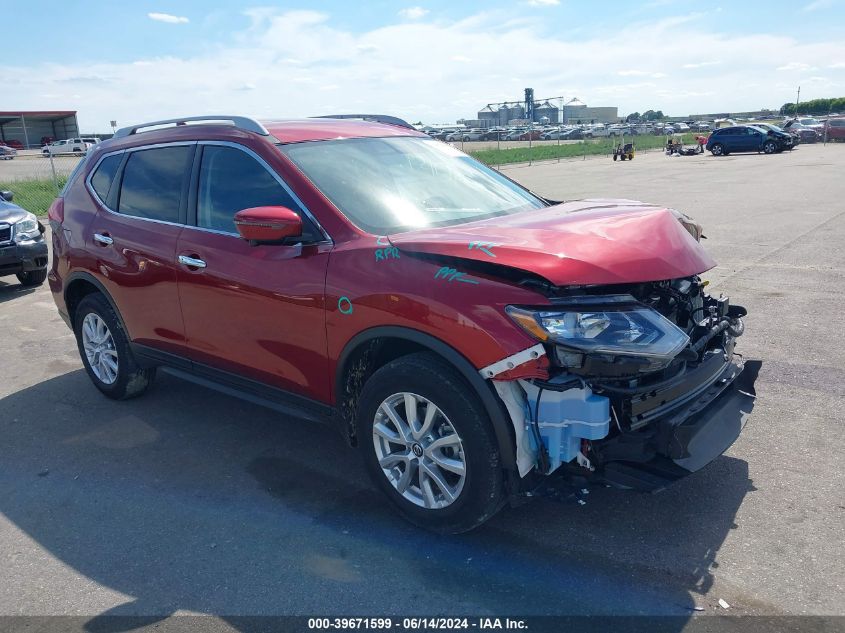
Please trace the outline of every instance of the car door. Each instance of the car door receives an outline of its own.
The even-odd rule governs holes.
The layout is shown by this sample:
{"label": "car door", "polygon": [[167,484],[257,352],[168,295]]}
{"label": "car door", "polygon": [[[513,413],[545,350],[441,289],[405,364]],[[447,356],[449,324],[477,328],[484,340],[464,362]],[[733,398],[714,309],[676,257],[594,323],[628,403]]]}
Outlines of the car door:
{"label": "car door", "polygon": [[[211,142],[199,145],[191,203],[192,221],[179,238],[177,252],[184,259],[179,271],[179,295],[186,328],[188,352],[198,371],[208,372],[210,376],[241,385],[244,378],[326,403],[329,399],[328,362],[326,356],[324,289],[331,243],[289,187],[260,156],[244,146],[226,142]],[[238,210],[258,206],[284,206],[298,213],[303,219],[302,243],[253,246],[238,235],[232,218]]]}
{"label": "car door", "polygon": [[762,141],[762,136],[758,131],[751,127],[744,127],[743,130],[742,140],[743,146],[743,151],[759,151]]}
{"label": "car door", "polygon": [[159,352],[184,355],[184,332],[177,287],[176,243],[185,221],[187,204],[187,194],[195,143],[183,143],[149,148],[138,148],[105,155],[88,177],[87,186],[99,204],[98,212],[90,226],[89,249],[97,259],[91,269],[96,270],[102,283],[114,300],[131,340]]}

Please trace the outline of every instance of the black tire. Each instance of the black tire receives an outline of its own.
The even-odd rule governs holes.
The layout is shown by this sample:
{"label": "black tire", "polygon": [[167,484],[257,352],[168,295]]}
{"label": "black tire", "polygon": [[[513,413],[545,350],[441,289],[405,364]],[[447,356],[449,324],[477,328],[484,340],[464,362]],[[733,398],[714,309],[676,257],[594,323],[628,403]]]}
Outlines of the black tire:
{"label": "black tire", "polygon": [[[359,400],[358,421],[360,444],[367,469],[376,485],[385,493],[401,515],[417,526],[443,534],[455,534],[468,531],[480,525],[493,516],[504,504],[504,472],[500,464],[499,449],[485,411],[472,389],[458,371],[433,353],[423,352],[405,356],[391,362],[376,371],[365,384]],[[407,499],[395,488],[380,465],[376,452],[373,429],[380,406],[388,397],[405,392],[414,394],[431,402],[440,409],[459,438],[466,467],[463,485],[454,501],[444,507],[435,509],[422,507]]]}
{"label": "black tire", "polygon": [[28,287],[40,286],[46,280],[48,272],[46,268],[43,269],[18,273],[16,276],[21,285]]}
{"label": "black tire", "polygon": [[764,143],[762,150],[766,154],[774,154],[777,150],[777,145],[772,141],[768,141]]}
{"label": "black tire", "polygon": [[710,150],[713,156],[722,156],[726,155],[723,145],[718,143],[712,145]]}
{"label": "black tire", "polygon": [[[94,385],[107,397],[118,400],[122,400],[140,396],[147,390],[154,379],[156,372],[155,368],[142,368],[137,362],[129,346],[129,340],[120,320],[108,300],[98,292],[84,297],[75,311],[73,324],[79,351],[84,367]],[[94,314],[104,321],[112,337],[113,349],[117,353],[118,365],[116,379],[110,385],[103,381],[93,371],[84,350],[82,330],[85,317],[90,314]]]}

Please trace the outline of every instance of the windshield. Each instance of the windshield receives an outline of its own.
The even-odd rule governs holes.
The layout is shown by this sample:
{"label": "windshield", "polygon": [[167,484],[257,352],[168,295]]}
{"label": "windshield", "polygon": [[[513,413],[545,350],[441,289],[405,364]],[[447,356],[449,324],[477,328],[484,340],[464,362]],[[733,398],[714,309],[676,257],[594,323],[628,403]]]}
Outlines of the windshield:
{"label": "windshield", "polygon": [[547,206],[543,200],[447,144],[432,139],[415,137],[343,139],[280,145],[280,150],[289,157],[338,209],[360,228],[377,235],[382,235],[426,227],[453,225],[491,217],[517,213]]}
{"label": "windshield", "polygon": [[801,124],[809,126],[812,125],[818,125],[819,123],[816,119],[812,118],[803,118],[799,120]]}

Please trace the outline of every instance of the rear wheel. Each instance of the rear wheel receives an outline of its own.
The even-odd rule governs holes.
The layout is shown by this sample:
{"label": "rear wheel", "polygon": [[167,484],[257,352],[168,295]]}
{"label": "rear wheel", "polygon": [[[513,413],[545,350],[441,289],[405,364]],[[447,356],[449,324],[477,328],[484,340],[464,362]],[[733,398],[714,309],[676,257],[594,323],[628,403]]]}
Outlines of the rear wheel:
{"label": "rear wheel", "polygon": [[711,151],[712,155],[716,156],[720,156],[725,155],[724,147],[721,144],[717,143],[711,146]]}
{"label": "rear wheel", "polygon": [[494,515],[501,506],[504,498],[504,479],[497,446],[485,412],[469,385],[455,369],[432,353],[418,353],[399,358],[376,371],[366,383],[361,394],[358,416],[365,462],[370,475],[404,517],[418,526],[442,533],[459,533],[473,529]]}
{"label": "rear wheel", "polygon": [[87,373],[94,384],[102,393],[111,398],[120,400],[139,396],[147,390],[155,375],[155,368],[144,369],[140,367],[131,351],[128,338],[113,308],[103,295],[96,293],[85,296],[74,313],[74,329],[80,354]]}
{"label": "rear wheel", "polygon": [[46,269],[18,273],[16,276],[19,282],[24,286],[31,287],[41,285],[46,279],[48,270]]}

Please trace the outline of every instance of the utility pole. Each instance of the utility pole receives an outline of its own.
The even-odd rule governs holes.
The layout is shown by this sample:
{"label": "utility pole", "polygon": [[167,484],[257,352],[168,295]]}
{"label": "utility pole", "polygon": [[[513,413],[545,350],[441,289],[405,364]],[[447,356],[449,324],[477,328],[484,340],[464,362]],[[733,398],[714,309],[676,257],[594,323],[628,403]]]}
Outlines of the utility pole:
{"label": "utility pole", "polygon": [[795,116],[797,117],[799,113],[800,93],[801,89],[798,85],[796,104],[795,105]]}

